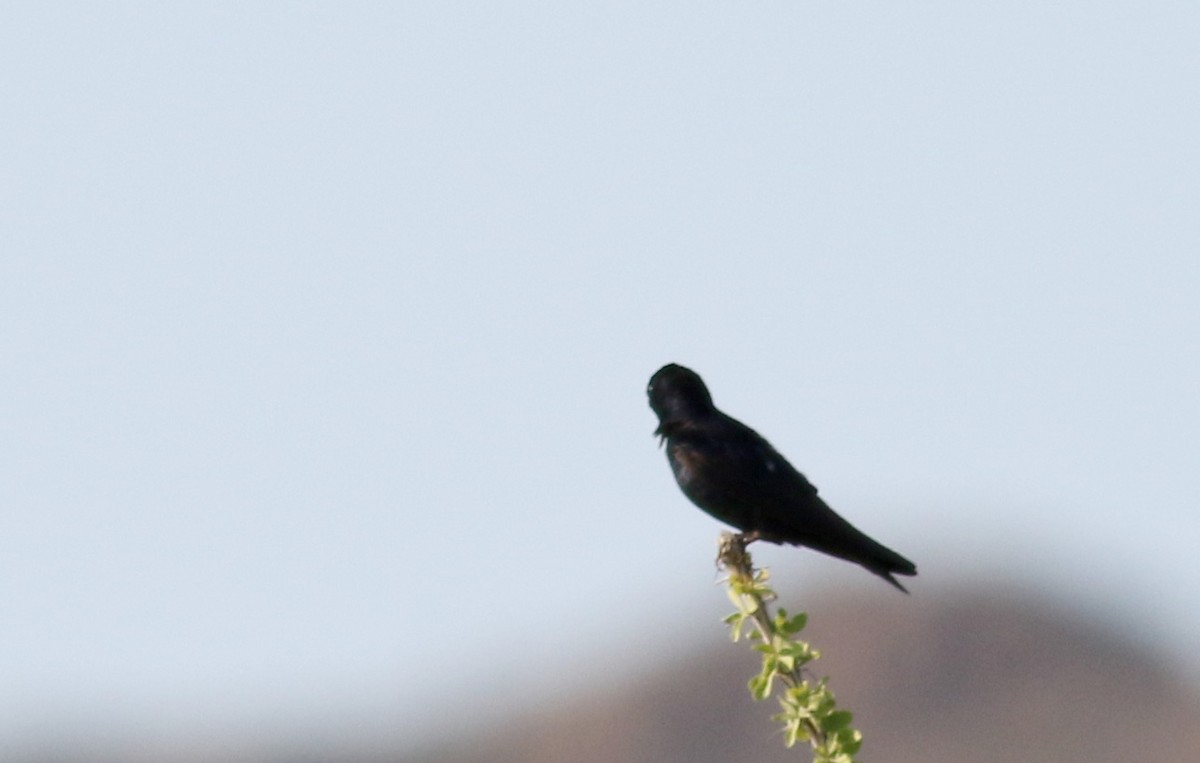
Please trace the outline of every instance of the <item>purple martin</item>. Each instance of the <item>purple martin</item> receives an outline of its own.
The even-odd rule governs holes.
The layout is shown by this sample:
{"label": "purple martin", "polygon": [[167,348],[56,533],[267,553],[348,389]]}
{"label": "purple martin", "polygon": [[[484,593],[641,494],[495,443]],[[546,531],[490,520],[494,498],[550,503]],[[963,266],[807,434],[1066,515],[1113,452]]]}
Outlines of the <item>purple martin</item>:
{"label": "purple martin", "polygon": [[704,382],[695,371],[670,363],[652,375],[647,390],[650,405],[660,421],[655,434],[660,437],[677,482],[685,496],[706,513],[746,534],[747,539],[805,546],[860,565],[907,593],[893,575],[916,576],[914,563],[865,535],[836,513],[818,496],[818,490],[757,432],[717,409]]}

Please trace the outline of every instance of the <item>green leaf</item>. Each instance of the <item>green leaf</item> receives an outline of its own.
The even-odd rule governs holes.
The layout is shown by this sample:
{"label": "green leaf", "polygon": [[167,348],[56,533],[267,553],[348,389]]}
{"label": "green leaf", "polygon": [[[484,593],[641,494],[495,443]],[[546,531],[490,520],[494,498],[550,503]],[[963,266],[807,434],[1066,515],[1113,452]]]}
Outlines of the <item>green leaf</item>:
{"label": "green leaf", "polygon": [[770,695],[771,684],[770,675],[759,674],[751,678],[748,683],[748,687],[751,694],[754,699],[760,701],[764,699]]}
{"label": "green leaf", "polygon": [[861,747],[863,739],[861,732],[854,729],[847,729],[846,731],[850,732],[850,739],[842,742],[842,748],[850,756],[857,754]]}
{"label": "green leaf", "polygon": [[740,612],[745,612],[744,603],[744,596],[736,587],[732,586],[726,590],[726,592],[729,599]]}
{"label": "green leaf", "polygon": [[805,627],[807,623],[807,613],[801,612],[788,620],[784,628],[787,633],[794,634],[801,632]]}
{"label": "green leaf", "polygon": [[785,730],[785,738],[784,743],[786,748],[791,748],[795,746],[798,740],[798,726],[789,725]]}
{"label": "green leaf", "polygon": [[843,710],[831,712],[824,720],[822,725],[827,733],[836,732],[848,728],[852,720],[852,713]]}

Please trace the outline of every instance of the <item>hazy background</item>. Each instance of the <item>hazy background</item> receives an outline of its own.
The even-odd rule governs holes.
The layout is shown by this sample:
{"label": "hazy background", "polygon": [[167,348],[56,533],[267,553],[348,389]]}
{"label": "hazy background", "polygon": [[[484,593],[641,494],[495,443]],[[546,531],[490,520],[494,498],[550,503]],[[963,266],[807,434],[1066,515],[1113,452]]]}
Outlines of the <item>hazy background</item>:
{"label": "hazy background", "polygon": [[[1178,3],[689,3],[437,3],[11,4],[0,12],[0,432],[0,752],[127,739],[231,739],[261,728],[320,736],[384,730],[402,743],[438,733],[461,712],[500,714],[524,688],[554,698],[689,642],[719,640],[726,604],[711,567],[718,526],[679,496],[655,440],[643,388],[652,371],[672,360],[699,370],[721,406],[766,434],[857,525],[919,563],[913,598],[990,580],[1079,607],[1200,675],[1200,513],[1200,213],[1200,8]],[[766,548],[757,561],[793,570],[814,589],[882,586],[857,568],[807,552]]]}

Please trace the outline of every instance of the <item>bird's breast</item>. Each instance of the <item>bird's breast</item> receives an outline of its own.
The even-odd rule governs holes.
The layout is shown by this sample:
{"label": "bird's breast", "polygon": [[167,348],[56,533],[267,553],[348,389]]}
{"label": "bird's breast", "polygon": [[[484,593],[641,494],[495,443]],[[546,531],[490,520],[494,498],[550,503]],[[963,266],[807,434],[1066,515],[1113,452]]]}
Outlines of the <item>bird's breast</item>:
{"label": "bird's breast", "polygon": [[673,444],[668,447],[668,457],[677,482],[681,485],[688,483],[696,476],[700,465],[700,456],[692,449],[682,444]]}
{"label": "bird's breast", "polygon": [[703,450],[684,444],[674,444],[669,450],[671,464],[677,483],[686,496],[694,503],[707,511],[715,511],[718,504],[724,503],[722,498],[723,490],[718,480],[715,484],[712,471],[713,466],[708,455]]}

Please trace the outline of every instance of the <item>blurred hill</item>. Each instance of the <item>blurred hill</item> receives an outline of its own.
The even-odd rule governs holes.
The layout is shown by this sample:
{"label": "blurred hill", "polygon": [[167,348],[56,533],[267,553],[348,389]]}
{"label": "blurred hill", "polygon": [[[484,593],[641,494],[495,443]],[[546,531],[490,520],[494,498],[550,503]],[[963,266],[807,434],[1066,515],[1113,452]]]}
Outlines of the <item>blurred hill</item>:
{"label": "blurred hill", "polygon": [[[807,636],[823,653],[813,672],[830,676],[840,704],[853,711],[865,738],[862,760],[892,763],[977,763],[1075,760],[1096,763],[1139,761],[1200,761],[1200,695],[1148,647],[1127,636],[1137,629],[1064,613],[1045,601],[1002,592],[920,593],[909,598],[885,590],[810,600]],[[505,721],[465,738],[448,738],[415,751],[377,727],[330,744],[264,735],[251,744],[231,738],[194,746],[182,739],[128,740],[116,746],[73,745],[18,757],[16,763],[184,763],[218,761],[233,763],[568,763],[783,761],[810,761],[806,749],[786,750],[770,717],[776,710],[775,701],[754,703],[745,684],[758,665],[747,645],[727,643],[699,652],[685,639],[674,662],[590,693],[583,689],[573,700]],[[631,660],[612,660],[608,675],[630,671]],[[537,697],[513,697],[513,707],[537,707]],[[447,708],[447,713],[469,717],[475,707]],[[672,633],[657,633],[652,639],[672,638]]]}
{"label": "blurred hill", "polygon": [[[852,710],[865,738],[863,760],[908,763],[1081,760],[1097,763],[1137,760],[1200,761],[1200,699],[1193,688],[1180,684],[1168,666],[1103,624],[1063,615],[1046,604],[1003,595],[974,593],[936,597],[885,596],[813,603],[806,635],[823,653],[815,672],[830,676],[840,704]],[[398,759],[420,763],[605,763],[645,761],[688,763],[809,760],[807,751],[785,749],[770,717],[776,710],[773,702],[753,703],[744,687],[757,662],[744,644],[730,645],[705,653],[681,655],[677,664],[616,691],[586,698],[474,739],[446,743],[445,747]]]}

